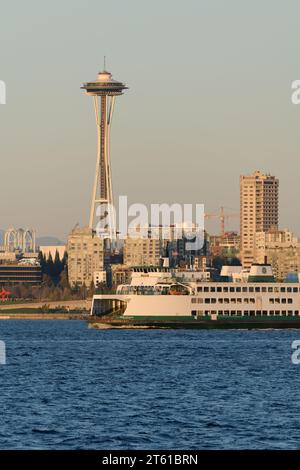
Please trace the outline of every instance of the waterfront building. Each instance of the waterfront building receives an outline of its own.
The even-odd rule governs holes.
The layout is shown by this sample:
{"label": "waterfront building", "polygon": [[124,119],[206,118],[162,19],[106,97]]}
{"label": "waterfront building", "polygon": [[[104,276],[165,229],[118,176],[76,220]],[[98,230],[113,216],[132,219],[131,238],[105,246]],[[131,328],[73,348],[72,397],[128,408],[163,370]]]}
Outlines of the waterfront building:
{"label": "waterfront building", "polygon": [[116,265],[111,265],[111,270],[112,286],[117,286],[122,284],[126,284],[131,282],[132,269],[127,265],[125,264],[114,264]]}
{"label": "waterfront building", "polygon": [[89,287],[94,280],[94,273],[96,272],[103,271],[104,263],[104,243],[103,239],[97,236],[95,231],[88,227],[83,228],[75,227],[72,231],[68,238],[68,243],[67,247],[68,255],[68,272],[69,282],[72,288],[77,285]]}
{"label": "waterfront building", "polygon": [[40,265],[36,262],[34,263],[22,263],[0,264],[0,285],[14,285],[18,284],[35,285],[40,285],[42,281],[42,273]]}
{"label": "waterfront building", "polygon": [[289,274],[294,273],[300,273],[300,240],[290,230],[284,229],[286,230],[273,230],[266,232],[257,232],[255,239],[255,262],[262,263],[266,258],[271,265],[275,276],[278,281],[284,281]]}
{"label": "waterfront building", "polygon": [[241,255],[243,267],[249,270],[255,259],[255,238],[256,232],[266,232],[273,228],[278,230],[278,203],[279,183],[278,179],[273,176],[264,174],[259,171],[255,171],[252,175],[242,175],[240,178],[240,224],[241,246]]}
{"label": "waterfront building", "polygon": [[107,272],[103,270],[101,271],[94,271],[93,275],[93,279],[94,287],[97,288],[101,285],[106,285],[107,279]]}

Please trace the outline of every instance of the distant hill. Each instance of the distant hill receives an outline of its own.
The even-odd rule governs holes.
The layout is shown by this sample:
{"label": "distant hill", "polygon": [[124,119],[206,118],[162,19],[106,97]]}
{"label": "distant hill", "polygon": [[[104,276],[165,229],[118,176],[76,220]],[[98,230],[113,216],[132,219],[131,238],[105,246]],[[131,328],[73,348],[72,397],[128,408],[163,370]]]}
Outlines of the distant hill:
{"label": "distant hill", "polygon": [[52,236],[43,236],[37,238],[36,242],[38,246],[59,245],[57,246],[60,246],[64,245],[66,244],[57,238]]}

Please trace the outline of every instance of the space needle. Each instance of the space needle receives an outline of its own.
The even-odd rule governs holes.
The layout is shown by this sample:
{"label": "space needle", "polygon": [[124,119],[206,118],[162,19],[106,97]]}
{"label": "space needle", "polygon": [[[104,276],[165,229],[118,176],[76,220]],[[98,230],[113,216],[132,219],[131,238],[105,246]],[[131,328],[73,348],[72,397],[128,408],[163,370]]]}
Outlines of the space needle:
{"label": "space needle", "polygon": [[99,221],[109,218],[109,223],[104,227],[109,239],[115,238],[116,232],[114,217],[108,210],[113,204],[113,197],[112,180],[110,160],[110,131],[116,96],[122,95],[124,90],[128,88],[126,85],[113,79],[111,73],[106,70],[104,58],[104,67],[103,71],[98,73],[97,78],[93,81],[84,83],[81,88],[85,90],[87,95],[92,96],[93,98],[97,130],[97,157],[89,220],[89,227],[94,228],[95,215],[99,216]]}

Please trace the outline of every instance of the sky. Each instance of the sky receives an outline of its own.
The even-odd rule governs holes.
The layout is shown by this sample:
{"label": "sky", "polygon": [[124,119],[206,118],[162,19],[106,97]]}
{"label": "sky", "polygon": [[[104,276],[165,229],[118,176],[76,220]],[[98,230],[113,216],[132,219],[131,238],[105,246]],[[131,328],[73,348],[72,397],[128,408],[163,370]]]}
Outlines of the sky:
{"label": "sky", "polygon": [[[224,205],[229,213],[239,211],[239,175],[250,173],[257,169],[276,175],[280,181],[280,227],[288,227],[300,235],[300,220],[298,215],[300,160],[300,107],[291,103],[291,82],[300,78],[299,30],[300,4],[297,0],[185,0],[117,0],[110,2],[99,0],[26,0],[1,3],[0,28],[0,77],[7,85],[7,104],[0,106],[0,228],[11,226],[36,228],[38,235],[52,235],[64,240],[75,224],[87,225],[96,156],[96,131],[91,98],[84,95],[80,87],[82,83],[93,79],[102,68],[103,56],[107,57],[107,67],[115,79],[125,82],[130,88],[123,96],[117,98],[111,136],[111,152],[114,196],[127,195],[130,203],[204,203],[206,213],[215,213]],[[237,229],[238,218],[227,220],[227,229]],[[219,231],[219,224],[208,221],[208,229]]]}

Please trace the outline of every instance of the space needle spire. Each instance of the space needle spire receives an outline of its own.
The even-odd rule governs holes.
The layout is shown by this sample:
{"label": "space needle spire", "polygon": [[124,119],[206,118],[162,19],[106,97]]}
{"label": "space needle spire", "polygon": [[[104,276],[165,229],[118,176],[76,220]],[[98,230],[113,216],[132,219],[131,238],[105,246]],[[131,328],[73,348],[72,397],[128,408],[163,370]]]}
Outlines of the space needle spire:
{"label": "space needle spire", "polygon": [[[111,167],[110,162],[110,131],[116,96],[122,95],[124,90],[127,89],[126,85],[113,79],[111,73],[106,70],[106,58],[104,55],[104,67],[103,71],[98,73],[96,80],[89,82],[83,84],[81,88],[85,90],[87,95],[92,96],[93,98],[97,130],[97,155],[96,168],[93,187],[89,221],[89,228],[95,228],[95,215],[99,216],[100,221],[107,218],[109,209],[113,204],[113,197]],[[115,224],[109,216],[110,222],[106,228],[109,234],[108,238],[115,239],[116,231]]]}

